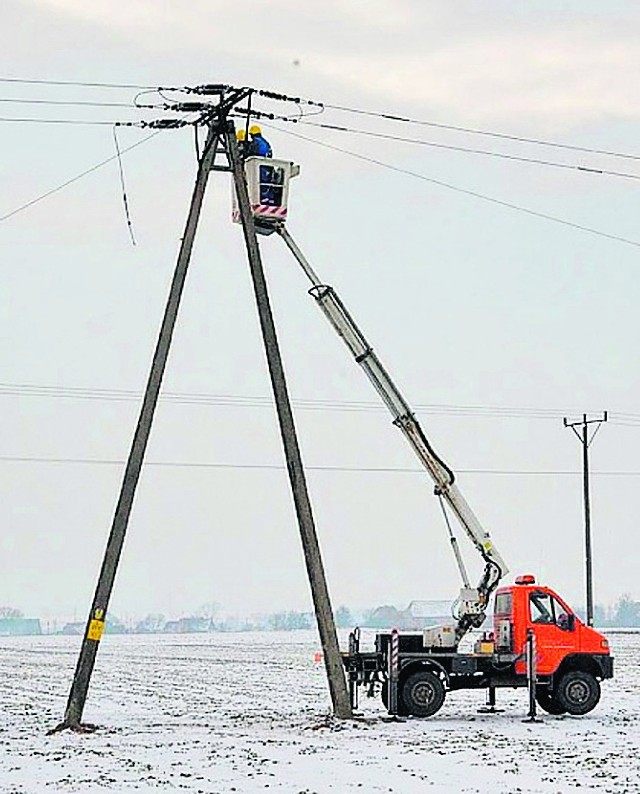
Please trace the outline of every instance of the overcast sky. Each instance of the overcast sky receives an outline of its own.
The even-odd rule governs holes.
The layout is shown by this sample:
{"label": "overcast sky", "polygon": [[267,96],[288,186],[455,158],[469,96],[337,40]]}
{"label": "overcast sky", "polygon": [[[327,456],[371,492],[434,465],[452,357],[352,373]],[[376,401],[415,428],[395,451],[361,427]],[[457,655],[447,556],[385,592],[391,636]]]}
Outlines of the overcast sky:
{"label": "overcast sky", "polygon": [[[412,404],[450,407],[417,411],[435,448],[459,474],[458,482],[514,573],[533,572],[577,606],[584,600],[580,445],[561,420],[563,412],[613,412],[591,448],[596,601],[610,602],[625,591],[640,599],[637,578],[640,415],[639,338],[640,8],[633,2],[429,2],[415,0],[223,2],[209,1],[4,0],[0,77],[177,86],[214,82],[261,87],[341,106],[399,114],[422,120],[635,155],[617,158],[330,111],[312,120],[443,144],[623,173],[616,177],[309,127],[275,124],[266,131],[277,155],[300,162],[301,174],[292,187],[289,229],[321,276],[335,286]],[[137,401],[30,396],[5,387],[24,386],[143,391],[196,171],[192,130],[162,133],[123,157],[137,247],[129,243],[115,161],[0,224],[1,260],[0,601],[36,615],[85,615],[90,602],[139,406]],[[146,460],[211,466],[145,466],[111,607],[117,615],[182,614],[215,599],[231,612],[308,608],[310,600],[274,412],[268,404],[245,406],[161,401]],[[456,596],[458,578],[431,483],[418,464],[384,411],[298,409],[296,415],[332,598],[354,606]],[[230,224],[230,187],[226,175],[211,180],[165,380],[166,392],[266,399],[270,391],[239,227]],[[261,241],[291,393],[296,401],[375,402],[375,395],[314,304],[302,274],[277,238]],[[114,154],[111,127],[1,122],[1,216]],[[141,114],[126,108],[18,104],[7,99],[130,103],[136,91],[0,83],[0,117],[137,121]],[[562,225],[448,188],[438,182],[603,232],[623,241]],[[290,131],[432,179],[427,181],[294,137]],[[149,133],[128,128],[118,134],[123,149]],[[262,101],[265,110],[295,114],[295,107]],[[463,544],[475,579],[482,570],[468,544]],[[506,409],[499,415],[479,416],[486,407]]]}

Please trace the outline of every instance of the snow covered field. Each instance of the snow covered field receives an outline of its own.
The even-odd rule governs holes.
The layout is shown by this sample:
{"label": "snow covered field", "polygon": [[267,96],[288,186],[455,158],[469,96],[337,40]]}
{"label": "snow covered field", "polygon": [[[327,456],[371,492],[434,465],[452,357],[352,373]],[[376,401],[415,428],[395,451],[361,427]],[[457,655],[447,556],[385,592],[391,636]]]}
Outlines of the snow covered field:
{"label": "snow covered field", "polygon": [[382,722],[379,701],[363,699],[362,708],[369,720],[346,725],[331,725],[323,666],[312,661],[319,644],[312,632],[286,633],[136,636],[107,636],[102,642],[84,719],[105,726],[93,735],[45,734],[62,716],[79,646],[78,637],[0,638],[0,792],[15,794],[51,792],[268,792],[523,792],[640,792],[640,634],[611,634],[617,677],[603,685],[603,699],[595,711],[583,718],[543,716],[543,724],[525,725],[526,691],[497,692],[505,713],[494,715],[477,714],[485,693],[454,692],[436,717],[399,724]]}

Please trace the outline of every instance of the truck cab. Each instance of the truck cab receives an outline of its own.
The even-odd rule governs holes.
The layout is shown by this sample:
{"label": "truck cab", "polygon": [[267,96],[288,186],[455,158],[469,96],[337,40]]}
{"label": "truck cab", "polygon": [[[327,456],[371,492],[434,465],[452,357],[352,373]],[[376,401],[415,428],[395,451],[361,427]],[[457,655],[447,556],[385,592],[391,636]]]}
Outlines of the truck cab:
{"label": "truck cab", "polygon": [[525,663],[522,657],[528,632],[533,632],[536,649],[536,668],[540,683],[539,704],[547,710],[554,709],[551,713],[587,713],[599,700],[599,680],[611,677],[613,664],[607,639],[599,632],[583,623],[563,599],[551,588],[537,584],[533,575],[518,576],[514,585],[500,588],[496,591],[493,622],[495,649],[497,653],[515,653],[519,657],[515,665],[515,674],[526,675]]}

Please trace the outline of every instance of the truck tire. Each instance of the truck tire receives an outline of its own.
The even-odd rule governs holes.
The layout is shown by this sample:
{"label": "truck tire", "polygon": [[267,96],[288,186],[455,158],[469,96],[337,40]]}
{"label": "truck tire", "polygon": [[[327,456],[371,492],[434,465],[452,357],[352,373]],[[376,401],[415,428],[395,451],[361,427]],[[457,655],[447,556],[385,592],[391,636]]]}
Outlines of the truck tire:
{"label": "truck tire", "polygon": [[598,681],[592,674],[579,670],[566,673],[560,680],[556,690],[555,697],[558,702],[570,715],[584,715],[591,711],[598,704],[600,697],[600,685]]}
{"label": "truck tire", "polygon": [[436,713],[443,704],[446,692],[442,680],[434,673],[428,670],[421,670],[409,676],[402,686],[400,697],[404,713],[421,717],[429,717]]}
{"label": "truck tire", "polygon": [[553,693],[547,687],[536,687],[536,701],[540,708],[549,714],[554,715],[561,715],[566,713],[566,709],[559,702]]}

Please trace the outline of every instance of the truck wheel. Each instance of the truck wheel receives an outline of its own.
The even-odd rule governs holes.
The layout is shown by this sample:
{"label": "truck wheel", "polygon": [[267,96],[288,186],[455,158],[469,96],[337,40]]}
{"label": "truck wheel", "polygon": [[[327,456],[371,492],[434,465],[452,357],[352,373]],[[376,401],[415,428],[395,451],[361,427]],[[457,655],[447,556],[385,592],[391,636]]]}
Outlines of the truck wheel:
{"label": "truck wheel", "polygon": [[571,671],[563,676],[558,684],[555,697],[558,702],[570,715],[583,715],[591,711],[598,704],[600,697],[600,685],[597,679],[589,673],[581,671]]}
{"label": "truck wheel", "polygon": [[566,709],[562,706],[548,688],[537,687],[535,696],[537,704],[546,712],[552,715],[561,715],[566,713]]}
{"label": "truck wheel", "polygon": [[436,713],[442,706],[445,698],[445,688],[440,678],[432,672],[427,670],[421,670],[409,676],[402,686],[401,699],[405,713],[422,717],[429,717]]}

